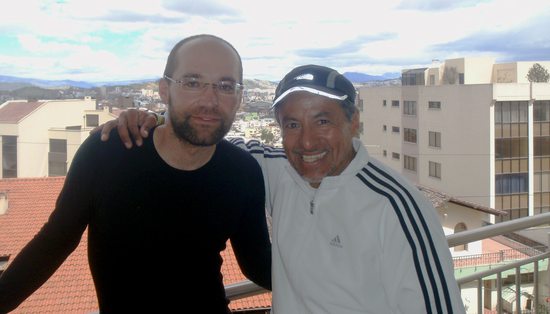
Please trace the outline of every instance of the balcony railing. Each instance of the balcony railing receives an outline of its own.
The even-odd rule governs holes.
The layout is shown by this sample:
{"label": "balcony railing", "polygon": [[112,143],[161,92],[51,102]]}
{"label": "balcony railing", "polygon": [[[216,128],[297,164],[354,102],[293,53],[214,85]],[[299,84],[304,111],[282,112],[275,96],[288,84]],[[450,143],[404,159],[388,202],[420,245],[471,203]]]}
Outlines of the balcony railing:
{"label": "balcony railing", "polygon": [[[547,300],[541,300],[539,268],[539,263],[544,260],[550,258],[550,251],[526,258],[485,271],[479,272],[457,279],[457,281],[462,290],[468,283],[477,282],[477,293],[478,301],[482,301],[483,279],[489,276],[496,276],[497,285],[496,287],[498,300],[502,300],[503,296],[503,292],[512,291],[515,296],[515,309],[511,309],[515,313],[521,313],[521,298],[524,297],[532,298],[536,309],[544,307]],[[452,247],[500,235],[503,235],[511,232],[545,224],[550,224],[550,212],[533,216],[521,218],[509,221],[465,231],[447,236],[448,246]],[[226,286],[226,294],[230,301],[263,293],[268,291],[247,280],[241,282],[232,284]],[[532,295],[526,296],[525,292],[521,290],[521,267],[529,264],[533,264],[533,282],[534,291]],[[515,285],[510,286],[503,286],[502,273],[515,269],[516,279]],[[498,301],[497,313],[504,313],[503,302]],[[477,313],[483,313],[483,306],[482,302],[477,302]],[[520,251],[519,254],[529,255],[538,253],[535,251]],[[549,286],[547,286],[544,294],[550,296]],[[547,313],[545,308],[544,311],[533,311],[532,313]],[[509,261],[502,257],[506,253],[499,253],[504,261]],[[531,313],[524,311],[523,313]]]}
{"label": "balcony railing", "polygon": [[499,250],[498,252],[477,254],[462,256],[453,257],[454,268],[457,268],[473,266],[488,265],[496,265],[506,263],[523,259],[544,253],[547,247],[536,249],[538,248],[524,247],[526,248],[513,249]]}

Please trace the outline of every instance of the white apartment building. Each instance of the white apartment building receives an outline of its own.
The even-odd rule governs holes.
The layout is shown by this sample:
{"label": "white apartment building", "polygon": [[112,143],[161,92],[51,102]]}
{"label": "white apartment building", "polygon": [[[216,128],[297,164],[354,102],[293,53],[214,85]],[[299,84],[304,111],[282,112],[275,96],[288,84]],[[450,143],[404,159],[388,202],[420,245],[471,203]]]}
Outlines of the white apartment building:
{"label": "white apartment building", "polygon": [[2,159],[1,178],[13,178],[59,176],[65,175],[77,150],[81,144],[88,136],[91,129],[96,126],[109,120],[116,118],[107,107],[103,110],[96,110],[96,101],[88,96],[83,99],[28,101],[24,100],[10,101],[0,105],[0,155]]}
{"label": "white apartment building", "polygon": [[495,63],[494,58],[482,57],[447,59],[428,68],[402,70],[402,86],[358,87],[359,94],[358,105],[361,111],[361,138],[371,154],[399,171],[415,183],[452,195],[459,199],[509,213],[496,220],[507,220],[550,211],[550,83],[529,83],[527,74],[532,65],[538,63],[550,71],[550,61],[530,62]]}

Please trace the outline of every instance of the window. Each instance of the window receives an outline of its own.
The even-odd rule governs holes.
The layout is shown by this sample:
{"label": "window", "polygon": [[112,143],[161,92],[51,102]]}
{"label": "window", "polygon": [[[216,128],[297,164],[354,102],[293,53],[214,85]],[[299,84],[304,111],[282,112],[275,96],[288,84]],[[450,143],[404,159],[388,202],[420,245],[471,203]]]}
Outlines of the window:
{"label": "window", "polygon": [[[524,137],[522,138],[503,138],[495,140],[495,155],[497,159],[507,158],[511,158],[528,157],[528,138]],[[535,148],[539,147],[535,140]]]}
{"label": "window", "polygon": [[505,194],[511,194],[524,193],[528,192],[528,173],[508,173],[506,174],[501,174],[495,176],[496,195]]}
{"label": "window", "polygon": [[542,136],[538,137],[535,137],[533,141],[534,141],[534,152],[535,156],[550,156],[550,136]]}
{"label": "window", "polygon": [[392,100],[392,107],[399,107],[400,105],[400,104],[399,100]]}
{"label": "window", "polygon": [[435,85],[435,75],[430,75],[429,78],[429,84],[431,85]]}
{"label": "window", "polygon": [[363,134],[364,130],[364,127],[363,122],[360,122],[359,129],[360,134]]}
{"label": "window", "polygon": [[407,70],[402,73],[402,84],[403,86],[414,85],[425,85],[425,78],[424,80],[426,68],[422,68],[420,69],[415,69]]}
{"label": "window", "polygon": [[436,162],[429,161],[429,176],[432,177],[441,179],[441,164]]}
{"label": "window", "polygon": [[387,126],[385,125],[383,125],[383,130],[384,132],[387,131]]}
{"label": "window", "polygon": [[416,129],[404,128],[404,140],[405,142],[416,143],[417,141],[417,133]]}
{"label": "window", "polygon": [[534,210],[535,214],[549,212],[550,210],[550,100],[535,100],[533,108],[533,116],[534,123],[533,127],[534,175]]}
{"label": "window", "polygon": [[[497,101],[494,106],[495,120],[495,196],[495,208],[509,213],[505,216],[500,216],[498,220],[503,221],[529,216],[529,189],[530,185],[529,178],[529,135],[528,124],[529,118],[527,101]],[[538,143],[541,138],[537,136],[537,127],[541,125],[534,121],[533,126],[534,160],[536,170],[537,147],[544,147]],[[535,214],[542,209],[537,205],[536,181],[537,173],[535,169],[534,174],[535,192],[533,196]],[[535,104],[533,112],[535,117],[537,109]],[[550,145],[549,141],[546,146]]]}
{"label": "window", "polygon": [[533,120],[538,122],[543,121],[550,121],[550,101],[546,100],[548,101],[536,101],[534,102],[533,111]]}
{"label": "window", "polygon": [[95,127],[99,125],[99,115],[95,114],[87,114],[86,117],[86,126],[89,127]]}
{"label": "window", "polygon": [[429,146],[432,147],[441,148],[441,134],[442,133],[438,132],[429,131]]}
{"label": "window", "polygon": [[2,170],[3,178],[17,178],[17,136],[2,136]]}
{"label": "window", "polygon": [[8,193],[9,192],[5,190],[0,192],[0,216],[5,214],[7,211],[9,207]]}
{"label": "window", "polygon": [[395,159],[399,160],[400,158],[400,154],[398,153],[394,153],[396,152],[392,153],[392,158]]}
{"label": "window", "polygon": [[416,162],[417,158],[405,155],[404,156],[404,168],[412,171],[416,172],[417,168],[416,166]]}
{"label": "window", "polygon": [[464,78],[464,73],[460,73],[458,74],[459,78],[459,84],[463,84],[465,83]]}
{"label": "window", "polygon": [[387,157],[387,150],[383,150],[383,156],[386,157]]}
{"label": "window", "polygon": [[50,139],[50,143],[48,158],[48,175],[52,177],[55,176],[65,176],[67,173],[67,145],[66,140],[62,139]]}
{"label": "window", "polygon": [[6,269],[9,258],[9,256],[7,255],[1,255],[0,258],[0,275],[2,274],[5,269]]}
{"label": "window", "polygon": [[359,99],[358,104],[358,108],[362,113],[363,111],[364,106],[363,99]]}
{"label": "window", "polygon": [[403,114],[407,115],[411,115],[415,116],[416,114],[416,101],[404,101],[403,112]]}
{"label": "window", "polygon": [[385,100],[383,100],[383,106],[386,107],[387,105],[387,101]]}
{"label": "window", "polygon": [[400,133],[400,127],[394,126],[392,126],[392,132],[395,133]]}
{"label": "window", "polygon": [[[495,123],[528,122],[528,101],[507,101],[505,102],[497,102],[495,105]],[[534,110],[534,115],[536,118],[536,114]],[[536,109],[536,107],[533,108]]]}
{"label": "window", "polygon": [[428,109],[441,109],[441,102],[439,101],[429,101],[428,104]]}

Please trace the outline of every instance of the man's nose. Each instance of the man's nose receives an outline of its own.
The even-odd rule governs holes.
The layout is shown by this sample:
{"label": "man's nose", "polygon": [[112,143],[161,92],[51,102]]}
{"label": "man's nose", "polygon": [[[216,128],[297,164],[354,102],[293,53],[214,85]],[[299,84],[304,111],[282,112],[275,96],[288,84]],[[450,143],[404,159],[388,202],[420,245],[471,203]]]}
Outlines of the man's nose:
{"label": "man's nose", "polygon": [[303,148],[303,149],[308,150],[314,149],[316,140],[314,131],[309,127],[305,126],[303,126],[301,130],[300,137],[301,144]]}
{"label": "man's nose", "polygon": [[218,93],[216,84],[208,83],[203,89],[201,96],[201,97],[204,101],[204,104],[218,105]]}

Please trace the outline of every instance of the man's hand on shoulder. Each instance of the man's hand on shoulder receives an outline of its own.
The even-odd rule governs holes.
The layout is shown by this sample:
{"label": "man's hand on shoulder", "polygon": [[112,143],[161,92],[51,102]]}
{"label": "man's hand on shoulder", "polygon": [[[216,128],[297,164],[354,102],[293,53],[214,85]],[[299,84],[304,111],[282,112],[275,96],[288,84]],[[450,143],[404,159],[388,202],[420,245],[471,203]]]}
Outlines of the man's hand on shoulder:
{"label": "man's hand on shoulder", "polygon": [[106,142],[109,138],[109,134],[116,126],[121,140],[128,149],[133,146],[132,140],[133,138],[137,146],[141,146],[143,143],[143,138],[148,137],[148,133],[150,129],[157,125],[157,115],[154,113],[131,108],[121,112],[118,118],[113,120],[108,121],[101,125],[93,129],[90,133],[92,134],[101,131],[101,140]]}

